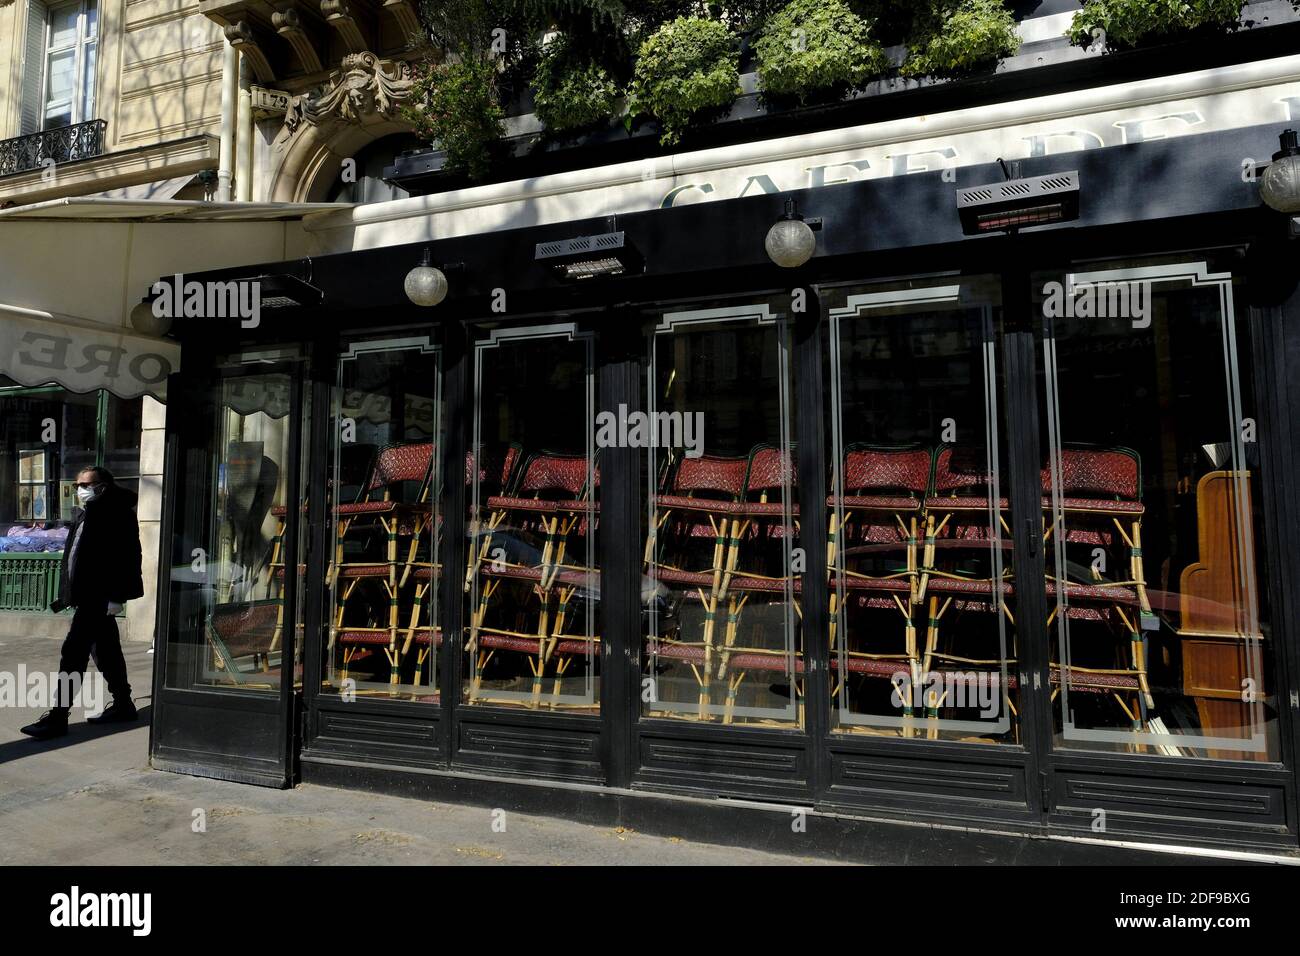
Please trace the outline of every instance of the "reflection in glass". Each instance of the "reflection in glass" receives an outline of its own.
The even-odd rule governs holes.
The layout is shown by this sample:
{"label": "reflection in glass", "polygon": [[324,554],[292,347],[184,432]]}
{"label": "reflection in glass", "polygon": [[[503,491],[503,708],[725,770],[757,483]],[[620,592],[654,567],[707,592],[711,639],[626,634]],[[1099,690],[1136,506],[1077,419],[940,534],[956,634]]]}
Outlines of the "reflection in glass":
{"label": "reflection in glass", "polygon": [[831,603],[831,675],[835,729],[844,733],[1005,743],[1016,740],[1018,703],[1009,511],[1006,488],[1006,431],[1000,401],[1005,389],[996,346],[996,290],[992,283],[966,280],[830,290],[828,444],[833,458],[827,506]]}
{"label": "reflection in glass", "polygon": [[468,704],[496,704],[535,709],[595,712],[599,705],[599,578],[596,540],[599,512],[599,476],[594,447],[594,383],[591,339],[570,325],[494,330],[475,346],[474,439],[465,474],[469,483],[468,564],[465,574],[466,614],[464,698]]}
{"label": "reflection in glass", "polygon": [[795,555],[799,545],[798,507],[790,408],[789,334],[785,318],[761,304],[671,313],[661,316],[649,342],[651,352],[647,391],[648,420],[657,437],[644,436],[648,504],[645,528],[645,678],[642,711],[645,716],[734,723],[791,725],[802,722],[801,585]]}
{"label": "reflection in glass", "polygon": [[1043,318],[1043,497],[1051,636],[1054,729],[1058,746],[1181,757],[1266,760],[1278,758],[1277,719],[1270,624],[1263,583],[1262,533],[1248,337],[1233,315],[1232,278],[1195,262],[1146,264],[1037,280]]}

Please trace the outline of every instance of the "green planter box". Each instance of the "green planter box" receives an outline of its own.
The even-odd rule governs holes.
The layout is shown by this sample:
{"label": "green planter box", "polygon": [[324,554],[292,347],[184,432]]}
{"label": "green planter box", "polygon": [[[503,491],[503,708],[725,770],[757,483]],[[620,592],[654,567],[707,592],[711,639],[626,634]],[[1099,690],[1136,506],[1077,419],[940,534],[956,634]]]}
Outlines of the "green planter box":
{"label": "green planter box", "polygon": [[30,553],[15,552],[11,553],[0,553],[0,611],[44,612],[58,596],[60,580],[62,552]]}

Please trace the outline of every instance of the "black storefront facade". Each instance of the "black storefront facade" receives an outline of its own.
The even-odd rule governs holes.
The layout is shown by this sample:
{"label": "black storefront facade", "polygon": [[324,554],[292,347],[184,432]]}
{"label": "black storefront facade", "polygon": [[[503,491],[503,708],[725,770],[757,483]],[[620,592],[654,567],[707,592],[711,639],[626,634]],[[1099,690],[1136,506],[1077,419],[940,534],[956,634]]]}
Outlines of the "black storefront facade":
{"label": "black storefront facade", "polygon": [[[955,188],[1003,181],[999,165],[840,184],[282,262],[186,279],[256,279],[281,302],[249,329],[234,320],[176,319],[186,364],[169,384],[167,456],[152,765],[270,786],[318,781],[412,793],[781,844],[812,826],[839,853],[844,841],[992,854],[1024,837],[1296,853],[1300,561],[1300,390],[1289,371],[1300,357],[1300,272],[1289,218],[1265,207],[1241,157],[1271,155],[1286,123],[1024,159],[1021,177],[1078,172],[1079,218],[1011,233],[964,235]],[[538,251],[580,237],[622,234],[625,274],[570,280]],[[817,228],[815,255],[795,270],[773,265],[763,240],[791,201]],[[432,309],[412,305],[402,284],[426,256],[449,279],[447,298]]]}

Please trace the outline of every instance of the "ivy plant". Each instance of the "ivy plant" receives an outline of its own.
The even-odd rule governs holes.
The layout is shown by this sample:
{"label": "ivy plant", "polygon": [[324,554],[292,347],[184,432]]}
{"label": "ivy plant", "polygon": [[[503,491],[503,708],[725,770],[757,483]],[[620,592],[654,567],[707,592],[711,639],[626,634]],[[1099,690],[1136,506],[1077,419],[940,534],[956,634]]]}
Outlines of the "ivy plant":
{"label": "ivy plant", "polygon": [[1229,31],[1237,27],[1246,0],[1085,0],[1084,8],[1075,15],[1066,35],[1075,45],[1088,46],[1097,40],[1109,47],[1130,47],[1144,39],[1205,28]]}
{"label": "ivy plant", "polygon": [[687,125],[701,114],[729,106],[740,93],[738,66],[739,57],[733,33],[720,21],[696,17],[684,17],[669,21],[641,44],[630,90],[632,112],[654,116],[662,126],[661,144],[669,145],[679,142]]}
{"label": "ivy plant", "polygon": [[493,146],[504,136],[504,112],[499,104],[496,86],[497,70],[491,61],[470,59],[448,64],[426,64],[414,66],[411,101],[402,111],[416,136],[441,148],[446,153],[445,168],[448,172],[462,174],[474,180],[484,179],[490,170]]}
{"label": "ivy plant", "polygon": [[618,85],[602,65],[581,55],[567,36],[559,35],[546,46],[533,75],[534,108],[537,116],[549,130],[558,132],[588,127],[607,119],[614,113],[619,93]]}
{"label": "ivy plant", "polygon": [[1002,0],[929,0],[929,5],[922,4],[909,41],[909,54],[900,71],[907,76],[928,75],[945,76],[958,75],[992,64],[1019,51],[1020,42],[1013,13]]}
{"label": "ivy plant", "polygon": [[812,94],[860,88],[870,77],[883,73],[889,64],[883,48],[871,37],[871,25],[855,13],[841,0],[793,0],[768,19],[755,45],[760,85],[766,94],[796,96],[802,104]]}

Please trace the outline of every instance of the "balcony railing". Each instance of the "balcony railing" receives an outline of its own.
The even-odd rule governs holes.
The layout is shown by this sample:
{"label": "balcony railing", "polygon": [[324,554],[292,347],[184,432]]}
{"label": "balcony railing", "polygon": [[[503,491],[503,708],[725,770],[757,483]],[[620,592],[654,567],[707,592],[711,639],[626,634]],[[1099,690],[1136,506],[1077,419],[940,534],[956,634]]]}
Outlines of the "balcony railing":
{"label": "balcony railing", "polygon": [[47,166],[47,160],[59,165],[100,155],[104,152],[106,120],[98,119],[83,123],[61,127],[0,141],[0,177]]}

